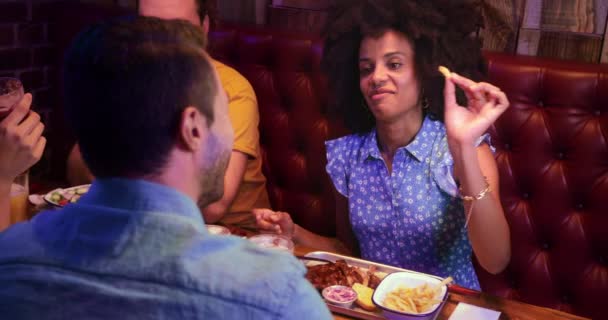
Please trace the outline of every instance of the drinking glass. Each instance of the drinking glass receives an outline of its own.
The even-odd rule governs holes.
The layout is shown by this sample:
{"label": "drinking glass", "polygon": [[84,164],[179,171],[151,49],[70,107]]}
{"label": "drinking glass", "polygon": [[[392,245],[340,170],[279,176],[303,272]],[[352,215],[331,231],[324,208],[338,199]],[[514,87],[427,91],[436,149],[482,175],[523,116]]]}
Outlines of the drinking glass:
{"label": "drinking glass", "polygon": [[15,78],[5,77],[0,77],[0,120],[7,116],[10,112],[17,104],[20,101],[24,94],[23,86],[20,80]]}
{"label": "drinking glass", "polygon": [[10,197],[10,216],[11,224],[27,220],[28,218],[28,212],[27,210],[28,206],[29,184],[29,179],[28,170],[15,178],[11,186]]}

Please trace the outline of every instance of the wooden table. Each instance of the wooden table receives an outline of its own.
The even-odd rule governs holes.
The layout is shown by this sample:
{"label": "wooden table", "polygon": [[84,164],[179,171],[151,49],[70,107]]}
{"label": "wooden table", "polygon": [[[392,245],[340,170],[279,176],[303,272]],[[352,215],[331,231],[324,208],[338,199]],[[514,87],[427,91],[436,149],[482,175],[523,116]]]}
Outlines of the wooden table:
{"label": "wooden table", "polygon": [[[550,319],[561,320],[573,320],[588,319],[556,310],[532,305],[517,301],[497,297],[482,293],[474,295],[467,295],[458,293],[450,292],[446,303],[436,320],[447,320],[460,301],[461,302],[494,310],[501,312],[500,320],[546,320]],[[314,249],[304,247],[296,245],[294,252],[297,255],[304,255],[309,252],[314,251]],[[334,319],[357,319],[337,314],[334,314]]]}

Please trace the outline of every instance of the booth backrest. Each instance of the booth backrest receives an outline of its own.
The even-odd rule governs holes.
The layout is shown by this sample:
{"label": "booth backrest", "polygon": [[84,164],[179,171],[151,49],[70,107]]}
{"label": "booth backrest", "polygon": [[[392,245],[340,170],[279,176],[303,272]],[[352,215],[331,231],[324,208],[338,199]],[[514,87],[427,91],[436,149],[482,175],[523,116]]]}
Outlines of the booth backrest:
{"label": "booth backrest", "polygon": [[268,190],[273,208],[291,213],[297,223],[318,233],[331,236],[335,234],[335,209],[333,187],[324,170],[326,164],[324,142],[331,136],[335,136],[333,127],[329,124],[326,112],[327,90],[319,66],[322,47],[322,42],[317,38],[311,38],[304,35],[281,33],[281,37],[272,33],[267,29],[247,29],[237,30],[229,28],[212,31],[210,35],[210,52],[213,57],[234,67],[248,79],[256,92],[260,114],[260,135],[264,158],[264,172],[268,181]]}
{"label": "booth backrest", "polygon": [[492,131],[501,181],[501,200],[511,228],[512,258],[508,270],[499,276],[492,276],[477,267],[483,289],[490,292],[599,319],[607,318],[605,302],[608,298],[608,65],[581,64],[569,62],[489,53],[489,80],[504,90],[511,101],[511,108],[496,122]]}
{"label": "booth backrest", "polygon": [[[599,319],[603,317],[608,291],[608,68],[604,65],[578,64],[560,61],[486,53],[489,64],[489,81],[503,89],[511,100],[511,107],[497,122],[491,131],[501,178],[501,200],[511,228],[512,240],[512,260],[506,271],[498,275],[490,275],[476,265],[483,291]],[[286,33],[282,30],[260,29],[231,25],[215,29],[210,35],[210,52],[216,58],[234,67],[251,81],[259,102],[261,142],[264,151],[264,172],[268,179],[268,189],[274,209],[290,212],[296,222],[312,231],[330,236],[335,234],[335,205],[332,186],[324,170],[326,162],[324,140],[346,133],[340,126],[329,121],[326,113],[327,88],[319,66],[323,43],[318,36]]]}

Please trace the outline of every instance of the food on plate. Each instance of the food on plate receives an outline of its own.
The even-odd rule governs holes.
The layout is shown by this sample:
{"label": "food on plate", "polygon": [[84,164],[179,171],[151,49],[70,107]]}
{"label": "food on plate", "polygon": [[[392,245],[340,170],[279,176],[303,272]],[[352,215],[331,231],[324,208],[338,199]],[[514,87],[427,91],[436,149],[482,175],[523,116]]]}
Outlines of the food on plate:
{"label": "food on plate", "polygon": [[231,233],[229,229],[223,226],[217,225],[207,224],[206,227],[209,233],[215,235],[230,235]]}
{"label": "food on plate", "polygon": [[442,73],[446,78],[450,76],[451,74],[450,70],[444,66],[439,66],[438,69],[438,71]]}
{"label": "food on plate", "polygon": [[351,306],[358,296],[356,292],[351,288],[347,286],[339,285],[333,285],[323,289],[322,294],[323,298],[330,303],[341,306],[347,308]]}
{"label": "food on plate", "polygon": [[82,195],[88,192],[89,186],[83,186],[79,187],[65,189],[60,189],[52,192],[50,196],[50,201],[60,206],[64,206],[70,203],[74,203],[78,201]]}
{"label": "food on plate", "polygon": [[374,292],[374,289],[359,283],[355,283],[352,288],[357,294],[357,299],[355,302],[358,306],[366,310],[370,311],[374,311],[376,308],[372,301],[372,296]]}
{"label": "food on plate", "polygon": [[244,237],[245,239],[248,235],[248,232],[245,230],[236,226],[228,225],[229,226],[225,226],[229,229],[230,234],[240,237]]}
{"label": "food on plate", "polygon": [[432,285],[427,283],[414,287],[410,287],[400,286],[393,290],[388,292],[382,304],[386,307],[403,312],[406,312],[415,314],[424,313],[432,309],[434,305],[441,302],[440,293],[441,295],[441,289],[444,284],[451,282],[452,278],[448,277],[438,285]]}
{"label": "food on plate", "polygon": [[377,287],[381,280],[375,273],[375,268],[371,267],[368,271],[360,268],[348,265],[345,260],[339,260],[333,262],[311,266],[307,266],[308,272],[307,270],[306,278],[312,283],[314,287],[320,290],[333,285],[339,285],[352,286],[356,283],[360,283],[374,289]]}

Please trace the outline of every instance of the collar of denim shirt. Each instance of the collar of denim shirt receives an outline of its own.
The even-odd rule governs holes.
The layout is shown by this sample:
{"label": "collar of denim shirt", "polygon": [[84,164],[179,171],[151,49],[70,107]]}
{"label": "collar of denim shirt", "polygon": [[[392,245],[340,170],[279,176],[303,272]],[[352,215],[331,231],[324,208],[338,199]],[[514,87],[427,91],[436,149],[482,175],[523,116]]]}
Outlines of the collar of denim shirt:
{"label": "collar of denim shirt", "polygon": [[204,227],[204,222],[200,210],[194,201],[182,192],[168,186],[140,179],[114,178],[98,178],[92,184],[88,192],[78,201],[77,205],[93,206],[97,205],[122,210],[137,212],[149,212],[162,213],[181,216],[188,218],[196,222],[200,223],[200,227]]}

